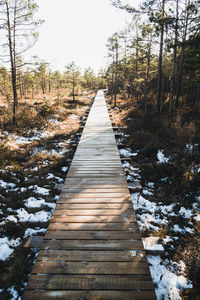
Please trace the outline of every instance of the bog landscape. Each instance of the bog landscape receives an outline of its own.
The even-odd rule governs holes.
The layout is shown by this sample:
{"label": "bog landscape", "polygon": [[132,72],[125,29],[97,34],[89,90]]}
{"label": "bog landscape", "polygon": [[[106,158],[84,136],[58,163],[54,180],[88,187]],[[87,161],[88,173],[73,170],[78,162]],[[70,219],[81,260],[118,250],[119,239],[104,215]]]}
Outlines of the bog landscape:
{"label": "bog landscape", "polygon": [[[98,71],[94,70],[92,64],[86,68],[69,59],[63,60],[63,69],[57,69],[46,58],[27,54],[40,38],[40,32],[46,21],[38,18],[41,0],[1,0],[0,5],[0,33],[1,37],[0,60],[0,299],[22,299],[117,300],[151,300],[200,300],[200,110],[200,4],[198,0],[155,0],[149,1],[104,0],[97,5],[107,5],[113,13],[126,16],[125,27],[111,35],[105,43],[106,64]],[[69,9],[68,13],[75,16],[77,11]],[[90,0],[85,0],[85,5],[92,5]],[[46,3],[47,19],[50,9]],[[58,10],[64,9],[62,0]],[[76,0],[77,6],[84,1]]]}

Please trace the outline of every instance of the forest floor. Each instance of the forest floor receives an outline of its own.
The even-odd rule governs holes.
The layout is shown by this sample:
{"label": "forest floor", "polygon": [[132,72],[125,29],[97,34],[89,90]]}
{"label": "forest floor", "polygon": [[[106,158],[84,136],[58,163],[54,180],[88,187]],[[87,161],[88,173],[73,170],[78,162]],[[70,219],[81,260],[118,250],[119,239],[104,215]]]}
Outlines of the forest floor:
{"label": "forest floor", "polygon": [[[119,131],[122,137],[118,138],[119,150],[122,158],[129,158],[123,162],[138,223],[142,236],[144,246],[147,251],[151,274],[156,290],[157,300],[200,299],[200,238],[199,233],[200,225],[200,151],[199,116],[191,115],[189,113],[182,118],[176,116],[176,121],[170,119],[164,115],[156,116],[154,112],[146,115],[138,107],[134,101],[128,101],[118,97],[116,109],[112,109],[111,100],[108,101],[113,122],[118,126],[124,126]],[[133,184],[137,183],[142,186],[142,192],[136,192],[131,189]]]}
{"label": "forest floor", "polygon": [[76,134],[79,132],[81,123],[86,117],[84,116],[90,105],[95,95],[95,92],[83,92],[74,103],[70,97],[64,97],[58,101],[56,95],[40,95],[32,101],[28,99],[20,101],[16,118],[16,124],[15,126],[10,123],[10,113],[7,104],[2,101],[0,103],[0,119],[1,123],[0,134],[0,159],[1,163],[0,170],[0,299],[4,300],[11,299],[21,299],[21,294],[27,282],[29,274],[36,256],[36,252],[23,247],[29,236],[36,235],[43,235],[45,232],[59,196],[61,187],[65,179],[70,162],[76,149],[75,144],[80,137]]}

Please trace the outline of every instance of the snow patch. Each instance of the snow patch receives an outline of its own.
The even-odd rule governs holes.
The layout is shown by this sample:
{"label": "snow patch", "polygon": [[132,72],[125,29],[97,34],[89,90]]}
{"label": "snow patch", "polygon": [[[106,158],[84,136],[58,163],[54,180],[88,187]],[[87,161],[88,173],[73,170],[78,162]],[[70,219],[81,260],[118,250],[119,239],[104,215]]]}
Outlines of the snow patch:
{"label": "snow patch", "polygon": [[181,234],[189,233],[193,233],[194,231],[194,230],[188,227],[184,227],[182,228],[177,224],[176,224],[170,229],[174,231],[174,232],[183,233]]}
{"label": "snow patch", "polygon": [[21,300],[21,297],[18,297],[18,292],[14,289],[16,288],[12,287],[8,289],[8,291],[11,295],[12,296],[12,300]]}
{"label": "snow patch", "polygon": [[183,216],[185,218],[190,218],[193,214],[192,210],[190,209],[186,209],[186,208],[182,206],[179,211],[179,214]]}
{"label": "snow patch", "polygon": [[159,163],[166,163],[170,161],[168,160],[172,159],[170,157],[166,157],[163,152],[165,151],[163,150],[158,150],[157,156],[158,162]]}
{"label": "snow patch", "polygon": [[31,197],[25,200],[25,206],[29,208],[37,208],[43,206],[48,206],[52,208],[55,208],[55,204],[53,203],[49,203],[45,201],[46,200],[39,198],[41,199],[36,199],[35,197]]}
{"label": "snow patch", "polygon": [[6,188],[11,187],[11,188],[15,187],[15,184],[13,183],[9,183],[2,180],[0,180],[0,187],[2,188]]}
{"label": "snow patch", "polygon": [[32,189],[33,189],[35,193],[41,194],[44,195],[49,195],[49,191],[51,190],[44,188],[40,187],[36,185],[32,186],[34,185],[29,186],[30,191]]}
{"label": "snow patch", "polygon": [[198,215],[193,218],[198,222],[200,222],[200,214],[198,214]]}
{"label": "snow patch", "polygon": [[26,238],[33,235],[40,233],[45,233],[46,231],[46,229],[42,228],[43,229],[39,228],[31,229],[33,228],[27,228],[25,231],[24,238]]}
{"label": "snow patch", "polygon": [[64,172],[67,172],[68,168],[69,167],[65,166],[60,169]]}
{"label": "snow patch", "polygon": [[185,265],[181,260],[179,264],[170,261],[166,259],[163,262],[160,256],[149,256],[148,254],[147,258],[150,266],[150,270],[152,278],[153,281],[156,287],[155,291],[156,291],[157,300],[172,300],[170,299],[176,300],[180,300],[181,298],[179,294],[180,291],[185,289],[188,288],[192,288],[192,283],[189,281],[187,279],[184,275]]}
{"label": "snow patch", "polygon": [[16,240],[12,239],[9,240],[8,237],[3,237],[5,238],[0,238],[0,260],[5,261],[14,251],[14,249],[12,248],[19,246],[20,244],[20,238],[14,239]]}
{"label": "snow patch", "polygon": [[10,243],[7,237],[3,238],[0,238],[0,260],[4,261],[12,254],[14,250],[10,248]]}
{"label": "snow patch", "polygon": [[51,213],[50,212],[42,211],[32,214],[30,214],[23,208],[21,208],[16,211],[18,215],[20,222],[45,222],[49,221],[50,217],[51,217]]}
{"label": "snow patch", "polygon": [[143,245],[145,250],[160,251],[164,251],[164,247],[163,246],[160,242],[160,238],[159,237],[149,236],[150,237],[142,238]]}

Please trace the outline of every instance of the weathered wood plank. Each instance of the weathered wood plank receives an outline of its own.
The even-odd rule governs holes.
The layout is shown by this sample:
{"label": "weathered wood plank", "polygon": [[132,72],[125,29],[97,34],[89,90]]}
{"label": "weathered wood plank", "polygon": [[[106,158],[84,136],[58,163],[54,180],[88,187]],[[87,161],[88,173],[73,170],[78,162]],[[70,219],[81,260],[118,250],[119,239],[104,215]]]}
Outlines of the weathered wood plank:
{"label": "weathered wood plank", "polygon": [[139,230],[136,222],[134,223],[106,223],[101,222],[97,223],[50,223],[48,229],[51,230],[87,230],[101,230],[105,231],[110,230],[127,230],[134,231]]}
{"label": "weathered wood plank", "polygon": [[104,209],[97,210],[99,209],[94,210],[90,209],[90,210],[85,209],[77,210],[78,209],[72,210],[59,209],[56,208],[55,212],[54,210],[54,216],[75,216],[106,216],[104,215],[111,216],[119,216],[120,213],[120,216],[131,216],[133,215],[133,211],[131,207],[128,211],[128,209],[114,210],[102,210]]}
{"label": "weathered wood plank", "polygon": [[143,300],[147,299],[150,300],[155,300],[155,293],[153,290],[145,291],[138,291],[134,290],[128,291],[118,291],[114,290],[110,291],[73,291],[63,291],[57,290],[53,291],[47,290],[49,291],[38,291],[26,290],[24,296],[25,296],[27,300],[46,300],[53,299],[76,300],[81,299],[94,300],[128,300],[132,299]]}
{"label": "weathered wood plank", "polygon": [[50,261],[37,261],[33,269],[32,274],[42,273],[45,274],[97,274],[101,275],[102,274],[115,275],[119,274],[120,275],[149,275],[149,269],[147,263],[142,261],[134,262],[86,262],[88,261],[80,262],[76,262],[56,261],[58,262]]}
{"label": "weathered wood plank", "polygon": [[46,240],[44,239],[42,246],[41,244],[41,249],[49,249],[47,248],[56,249],[81,249],[100,250],[143,250],[143,245],[141,241],[142,240],[57,240]]}
{"label": "weathered wood plank", "polygon": [[114,199],[118,198],[122,199],[123,198],[129,198],[130,196],[131,195],[127,192],[128,193],[115,193],[111,192],[111,193],[108,192],[104,193],[103,191],[98,193],[88,192],[87,193],[85,192],[73,193],[61,192],[61,197],[64,196],[70,198],[74,197],[75,198],[108,198],[114,198]]}
{"label": "weathered wood plank", "polygon": [[102,203],[97,204],[93,203],[75,204],[62,203],[58,203],[56,206],[56,210],[62,209],[60,210],[66,209],[77,210],[75,209],[79,210],[85,208],[83,209],[90,210],[99,209],[105,210],[105,209],[109,211],[110,210],[114,210],[118,209],[119,210],[132,209],[132,204],[128,203],[127,204],[119,203],[110,203],[112,204]]}
{"label": "weathered wood plank", "polygon": [[112,198],[94,197],[96,198],[92,197],[91,198],[78,196],[77,197],[71,196],[67,196],[69,195],[65,194],[61,196],[60,195],[59,201],[58,199],[57,203],[69,203],[67,204],[74,203],[84,203],[93,204],[91,203],[98,204],[98,203],[105,204],[110,204],[115,203],[122,204],[131,203],[131,199],[129,198]]}
{"label": "weathered wood plank", "polygon": [[59,275],[32,275],[30,279],[28,284],[27,289],[35,289],[58,290],[98,290],[135,290],[133,289],[140,290],[153,290],[153,285],[150,276],[144,275],[93,275]]}
{"label": "weathered wood plank", "polygon": [[80,188],[72,187],[74,188],[66,187],[62,187],[62,191],[68,193],[82,193],[86,194],[95,193],[125,193],[127,192],[127,188],[126,187],[120,188],[108,188],[104,186],[105,187],[98,186],[100,187],[94,187],[85,185],[81,188]]}
{"label": "weathered wood plank", "polygon": [[123,216],[117,215],[119,216],[55,216],[53,215],[51,219],[51,223],[74,223],[98,223],[96,222],[111,223],[109,222],[118,223],[126,222],[128,223],[135,222],[136,220],[135,216],[131,215]]}
{"label": "weathered wood plank", "polygon": [[83,239],[90,240],[88,239],[94,240],[98,240],[96,239],[103,240],[120,240],[141,239],[139,232],[121,231],[78,231],[78,230],[74,232],[72,231],[54,231],[48,230],[44,238],[45,239],[62,239],[66,240],[70,239],[71,240],[75,240],[79,239],[79,240]]}
{"label": "weathered wood plank", "polygon": [[119,261],[117,262],[124,261],[128,262],[137,261],[147,261],[146,257],[145,252],[144,250],[114,250],[116,251],[110,250],[105,251],[97,250],[60,250],[50,249],[46,249],[44,250],[40,250],[37,260],[44,260],[55,261],[59,260],[72,261],[106,261],[110,262],[115,261]]}

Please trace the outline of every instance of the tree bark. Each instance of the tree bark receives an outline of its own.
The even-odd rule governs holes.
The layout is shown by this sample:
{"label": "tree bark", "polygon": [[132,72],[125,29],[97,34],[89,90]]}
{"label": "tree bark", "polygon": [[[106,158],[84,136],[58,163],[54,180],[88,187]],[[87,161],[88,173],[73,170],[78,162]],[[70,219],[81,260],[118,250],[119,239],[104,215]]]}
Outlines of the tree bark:
{"label": "tree bark", "polygon": [[149,80],[150,69],[151,59],[151,52],[152,36],[152,31],[150,34],[149,47],[148,49],[147,68],[146,74],[145,87],[144,101],[144,105],[145,115],[147,112],[147,95]]}
{"label": "tree bark", "polygon": [[113,105],[114,109],[116,107],[117,99],[117,86],[118,70],[118,43],[116,40],[115,51],[116,51],[115,56],[115,69],[114,84],[114,107]]}
{"label": "tree bark", "polygon": [[174,93],[175,75],[176,61],[177,51],[178,33],[178,14],[179,0],[176,0],[176,15],[175,30],[174,45],[173,56],[171,72],[170,89],[169,106],[169,112],[171,115],[173,108],[173,103]]}
{"label": "tree bark", "polygon": [[[187,33],[188,26],[189,12],[187,12],[186,19],[184,34],[183,36],[182,43],[181,51],[180,60],[179,68],[177,82],[177,90],[175,104],[175,110],[177,110],[179,105],[179,99],[181,91],[182,75],[183,70],[184,54],[185,48],[185,44]],[[190,0],[186,3],[186,7],[190,4]]]}
{"label": "tree bark", "polygon": [[72,88],[72,91],[73,101],[75,101],[75,75],[73,72],[73,79],[72,86],[73,84]]}
{"label": "tree bark", "polygon": [[17,97],[16,77],[16,69],[14,53],[15,52],[13,47],[11,30],[10,19],[10,15],[8,3],[8,0],[6,2],[7,24],[8,28],[8,30],[9,49],[10,55],[11,71],[12,79],[12,83],[13,101],[13,124],[15,124],[16,120],[15,115],[16,115]]}
{"label": "tree bark", "polygon": [[163,21],[165,5],[165,0],[162,0],[162,17],[161,24],[160,41],[159,59],[158,69],[158,73],[157,88],[157,102],[156,111],[157,113],[161,113],[161,104],[162,86],[162,67],[163,49],[164,31],[164,21]]}

